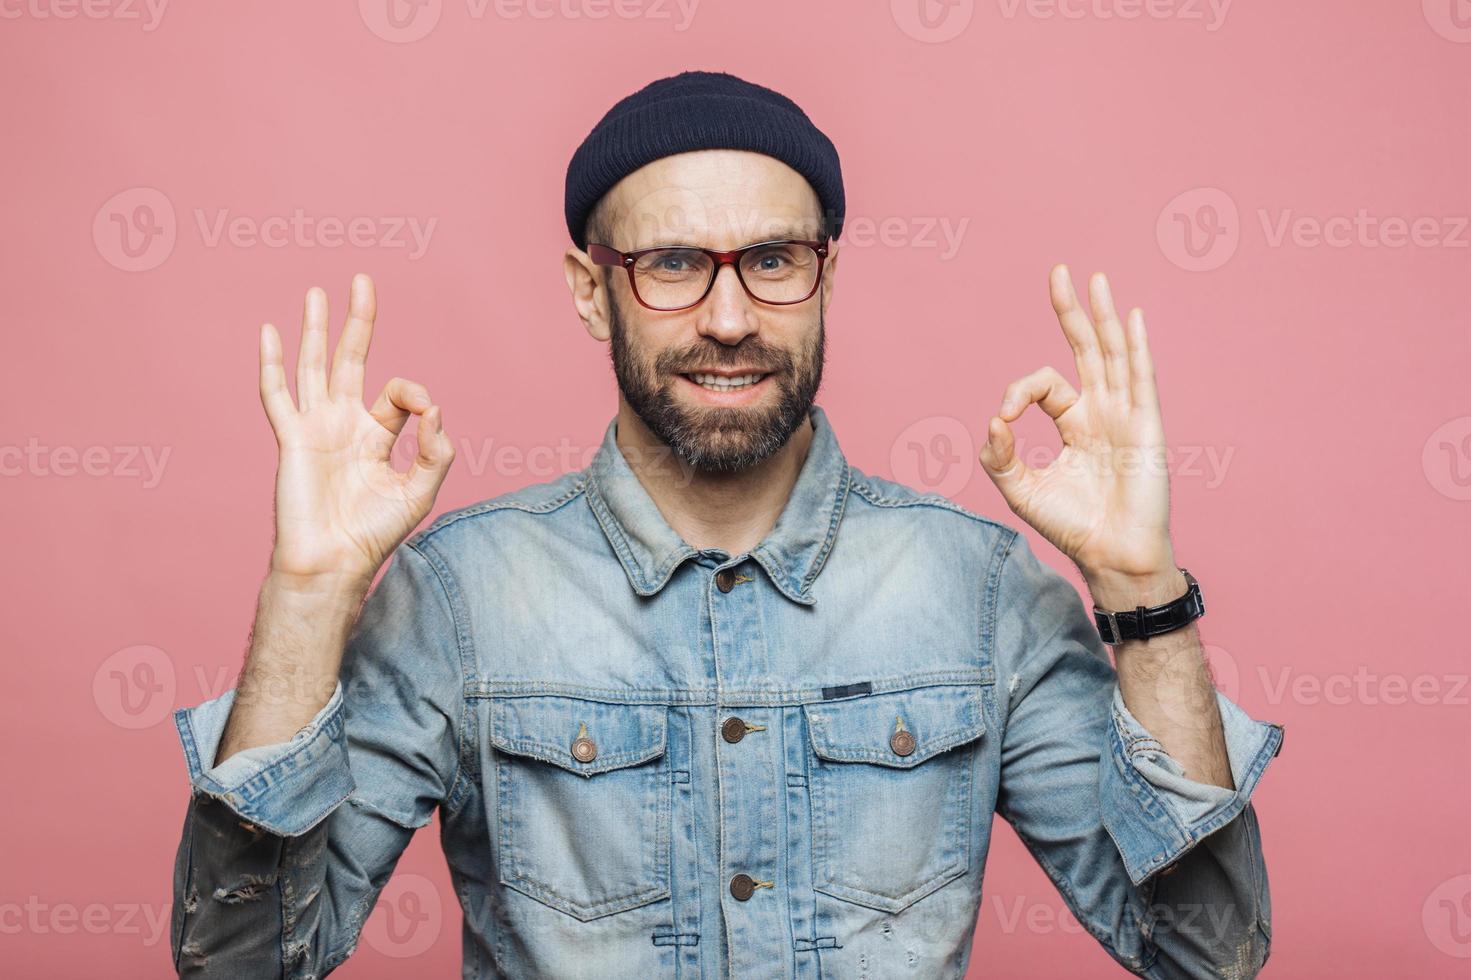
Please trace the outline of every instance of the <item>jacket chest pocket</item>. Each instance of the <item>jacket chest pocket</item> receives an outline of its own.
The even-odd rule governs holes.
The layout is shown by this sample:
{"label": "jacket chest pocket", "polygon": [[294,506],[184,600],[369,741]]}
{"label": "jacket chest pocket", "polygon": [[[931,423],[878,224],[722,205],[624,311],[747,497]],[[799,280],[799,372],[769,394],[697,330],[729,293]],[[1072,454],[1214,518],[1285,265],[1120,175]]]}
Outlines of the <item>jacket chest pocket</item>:
{"label": "jacket chest pocket", "polygon": [[669,896],[669,843],[671,779],[666,752],[667,707],[660,705],[624,705],[564,697],[533,696],[491,698],[490,741],[495,748],[499,881],[532,898],[584,921],[646,905]]}
{"label": "jacket chest pocket", "polygon": [[809,780],[812,805],[815,888],[830,896],[889,913],[898,912],[968,871],[973,838],[971,822],[974,745],[985,731],[979,687],[947,686],[807,705],[804,709],[813,752]]}

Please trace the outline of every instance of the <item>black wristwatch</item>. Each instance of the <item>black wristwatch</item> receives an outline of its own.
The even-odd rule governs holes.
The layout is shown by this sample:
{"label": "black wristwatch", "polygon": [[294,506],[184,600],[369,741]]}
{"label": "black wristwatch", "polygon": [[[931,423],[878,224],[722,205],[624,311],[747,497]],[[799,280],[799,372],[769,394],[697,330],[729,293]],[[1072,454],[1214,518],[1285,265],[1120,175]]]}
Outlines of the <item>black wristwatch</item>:
{"label": "black wristwatch", "polygon": [[1204,614],[1205,609],[1198,581],[1183,567],[1181,571],[1189,587],[1184,595],[1168,603],[1150,607],[1139,606],[1133,610],[1118,612],[1107,612],[1095,606],[1093,610],[1096,624],[1103,641],[1112,645],[1129,639],[1145,639],[1184,627]]}

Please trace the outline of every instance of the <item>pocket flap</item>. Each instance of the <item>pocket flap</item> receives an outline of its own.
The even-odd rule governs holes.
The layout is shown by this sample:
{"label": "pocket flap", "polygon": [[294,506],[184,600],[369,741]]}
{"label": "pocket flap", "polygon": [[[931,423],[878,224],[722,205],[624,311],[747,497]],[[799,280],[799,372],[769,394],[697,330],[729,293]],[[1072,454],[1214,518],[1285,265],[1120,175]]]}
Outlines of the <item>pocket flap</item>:
{"label": "pocket flap", "polygon": [[617,704],[558,696],[493,697],[490,741],[499,751],[531,757],[584,776],[637,765],[665,754],[667,708],[662,705]]}
{"label": "pocket flap", "polygon": [[978,738],[985,730],[979,688],[964,686],[924,688],[838,701],[812,703],[804,707],[814,752],[822,759],[837,762],[863,762],[908,769],[948,750]]}

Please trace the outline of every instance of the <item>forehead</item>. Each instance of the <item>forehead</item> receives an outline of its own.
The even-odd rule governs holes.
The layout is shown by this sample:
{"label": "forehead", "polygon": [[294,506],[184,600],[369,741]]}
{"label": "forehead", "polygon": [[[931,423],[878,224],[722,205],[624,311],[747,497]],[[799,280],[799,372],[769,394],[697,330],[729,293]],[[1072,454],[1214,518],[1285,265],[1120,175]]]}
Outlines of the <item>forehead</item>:
{"label": "forehead", "polygon": [[614,245],[625,252],[658,244],[695,244],[724,249],[772,238],[814,238],[819,230],[820,204],[811,184],[789,165],[764,154],[738,150],[700,150],[661,158],[629,174],[610,190],[604,202]]}

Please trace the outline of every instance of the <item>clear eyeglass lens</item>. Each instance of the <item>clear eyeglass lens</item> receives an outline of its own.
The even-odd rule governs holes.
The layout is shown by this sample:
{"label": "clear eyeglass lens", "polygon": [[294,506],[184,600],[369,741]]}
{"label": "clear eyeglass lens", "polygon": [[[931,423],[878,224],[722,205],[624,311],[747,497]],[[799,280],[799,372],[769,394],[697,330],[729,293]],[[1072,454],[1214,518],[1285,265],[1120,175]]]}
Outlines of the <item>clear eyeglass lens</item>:
{"label": "clear eyeglass lens", "polygon": [[[661,308],[679,308],[697,303],[710,283],[713,260],[703,252],[686,248],[667,248],[641,255],[633,267],[639,296],[646,304]],[[749,291],[759,300],[774,303],[789,303],[803,299],[811,292],[817,276],[818,258],[816,251],[809,246],[786,243],[777,243],[753,249],[740,258],[740,273]]]}

